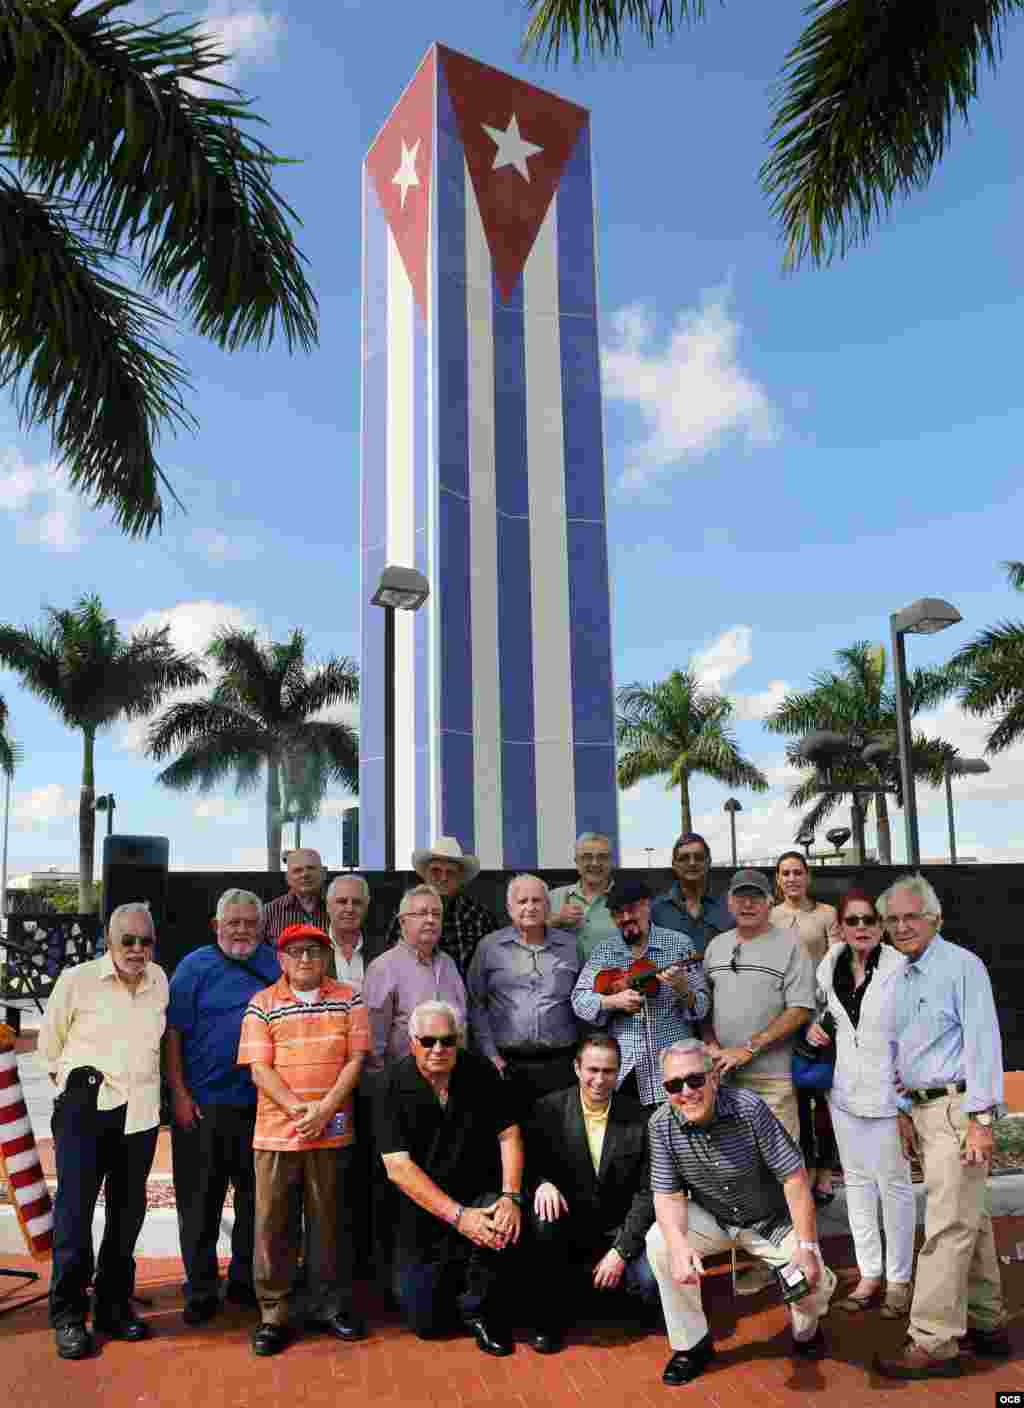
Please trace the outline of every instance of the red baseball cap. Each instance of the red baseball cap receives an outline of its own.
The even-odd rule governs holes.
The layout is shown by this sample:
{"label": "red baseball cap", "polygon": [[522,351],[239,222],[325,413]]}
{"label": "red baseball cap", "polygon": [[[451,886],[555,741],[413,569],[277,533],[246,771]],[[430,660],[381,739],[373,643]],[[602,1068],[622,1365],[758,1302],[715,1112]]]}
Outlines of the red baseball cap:
{"label": "red baseball cap", "polygon": [[316,940],[324,947],[328,949],[331,947],[330,940],[326,933],[314,925],[308,924],[294,924],[286,927],[279,935],[276,946],[279,953],[291,943],[303,940]]}

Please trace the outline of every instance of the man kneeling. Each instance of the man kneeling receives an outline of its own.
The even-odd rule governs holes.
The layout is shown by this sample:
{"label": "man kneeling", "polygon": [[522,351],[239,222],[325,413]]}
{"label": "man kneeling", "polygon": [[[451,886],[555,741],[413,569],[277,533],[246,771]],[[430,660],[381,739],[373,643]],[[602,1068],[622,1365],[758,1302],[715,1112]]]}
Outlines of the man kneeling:
{"label": "man kneeling", "polygon": [[427,1339],[443,1330],[455,1309],[483,1352],[501,1357],[514,1351],[507,1315],[507,1284],[513,1245],[519,1240],[523,1154],[520,1131],[512,1111],[512,1092],[490,1063],[461,1049],[458,1014],[446,1001],[425,1001],[414,1008],[408,1021],[413,1052],[386,1070],[375,1091],[377,1142],[388,1177],[401,1193],[395,1239],[395,1291],[408,1322],[416,1334]]}
{"label": "man kneeling", "polygon": [[614,1091],[620,1068],[620,1046],[614,1037],[599,1033],[581,1040],[575,1064],[576,1082],[571,1088],[546,1095],[535,1105],[526,1138],[528,1170],[535,1174],[534,1236],[538,1265],[533,1294],[538,1332],[530,1343],[538,1353],[555,1353],[563,1347],[566,1324],[578,1308],[581,1273],[586,1275],[597,1291],[626,1290],[656,1309],[659,1291],[644,1250],[644,1238],[655,1220],[646,1144],[648,1113],[636,1102]]}
{"label": "man kneeling", "polygon": [[670,1099],[650,1119],[649,1134],[652,1183],[656,1220],[647,1237],[648,1256],[658,1282],[672,1353],[662,1377],[666,1384],[679,1386],[696,1378],[715,1354],[701,1304],[702,1257],[738,1246],[782,1273],[779,1280],[801,1296],[789,1299],[793,1355],[820,1359],[826,1350],[818,1319],[826,1313],[837,1278],[822,1262],[817,1240],[815,1207],[799,1149],[762,1099],[751,1091],[721,1086],[704,1044],[686,1039],[664,1049],[660,1055],[664,1087]]}

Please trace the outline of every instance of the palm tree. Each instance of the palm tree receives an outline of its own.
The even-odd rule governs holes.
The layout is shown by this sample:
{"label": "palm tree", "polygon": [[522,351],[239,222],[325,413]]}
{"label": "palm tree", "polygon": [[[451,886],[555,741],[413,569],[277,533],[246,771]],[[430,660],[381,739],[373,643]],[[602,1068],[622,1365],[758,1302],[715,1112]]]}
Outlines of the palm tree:
{"label": "palm tree", "polygon": [[681,832],[693,830],[689,784],[690,776],[702,774],[729,786],[746,786],[759,793],[768,790],[767,779],[739,752],[729,721],[734,710],[730,699],[701,684],[694,670],[673,671],[666,680],[648,685],[634,684],[618,689],[617,741],[619,746],[618,783],[625,790],[644,779],[668,774],[667,789],[680,788]]}
{"label": "palm tree", "polygon": [[[1024,738],[1024,622],[1004,621],[983,632],[954,656],[949,666],[961,683],[960,702],[967,711],[977,716],[997,715],[986,743],[986,752],[996,755]],[[1024,593],[1024,562],[1010,561],[1002,564],[1011,588]]]}
{"label": "palm tree", "polygon": [[97,733],[120,719],[138,718],[153,712],[168,691],[202,683],[206,677],[193,656],[176,652],[169,639],[169,627],[138,631],[125,641],[115,621],[106,615],[98,595],[84,595],[69,610],[46,609],[46,619],[40,628],[0,626],[0,661],[19,675],[24,686],[51,706],[69,727],[82,733],[83,759],[79,812],[79,912],[90,913],[97,907],[93,881],[95,818],[94,750]]}
{"label": "palm tree", "polygon": [[13,776],[16,764],[16,746],[7,731],[8,719],[8,712],[6,704],[2,696],[0,696],[0,771],[9,778]]}
{"label": "palm tree", "polygon": [[[950,139],[955,115],[967,122],[983,64],[994,70],[1001,56],[1006,22],[1024,7],[1024,0],[906,0],[811,0],[808,25],[783,61],[768,137],[774,145],[759,174],[786,245],[786,265],[795,269],[805,259],[818,266],[867,238],[873,225],[894,201],[926,186]],[[636,29],[648,43],[704,16],[705,0],[525,0],[531,15],[523,46],[556,62],[564,46],[577,62],[584,53],[618,53],[625,28]]]}
{"label": "palm tree", "polygon": [[354,793],[358,785],[358,738],[350,724],[315,719],[326,708],[358,699],[357,666],[342,656],[311,669],[305,664],[306,639],[297,628],[285,643],[259,644],[254,632],[225,630],[216,635],[205,653],[221,673],[209,699],[173,704],[152,724],[148,737],[149,755],[158,761],[179,750],[184,750],[156,779],[165,786],[183,791],[194,786],[207,793],[232,773],[238,793],[255,789],[265,769],[267,869],[280,869],[282,823],[288,816],[298,824],[316,818],[329,782],[340,782]]}
{"label": "palm tree", "polygon": [[148,534],[162,519],[161,487],[170,489],[153,449],[158,429],[196,425],[181,396],[189,384],[184,368],[157,336],[172,318],[148,292],[184,311],[195,330],[226,349],[270,343],[280,323],[289,347],[311,348],[317,341],[316,303],[287,223],[298,218],[271,186],[271,173],[283,161],[238,126],[259,120],[239,91],[206,76],[225,58],[195,24],[176,29],[115,19],[126,0],[0,0],[0,128],[5,156],[20,172],[0,165],[0,241],[5,273],[0,285],[0,384],[18,383],[20,420],[28,427],[47,426],[71,483],[98,505],[111,504],[118,526],[131,535]]}
{"label": "palm tree", "polygon": [[[811,690],[787,694],[775,712],[764,721],[768,731],[800,738],[816,730],[829,730],[849,736],[855,753],[873,740],[887,743],[895,756],[897,727],[894,693],[886,687],[887,659],[885,647],[862,641],[836,652],[840,672],[821,672],[811,677]],[[854,789],[871,789],[876,815],[878,854],[882,865],[893,863],[885,781],[869,765],[847,760],[832,765],[829,784],[840,791],[824,794],[818,773],[794,788],[789,800],[792,807],[812,806],[801,819],[801,828],[815,830],[847,797],[856,802]],[[916,735],[911,746],[914,776],[941,786],[945,762],[955,757],[956,749],[944,741]],[[911,715],[952,694],[954,684],[947,670],[916,670],[909,674],[908,685]],[[787,746],[786,757],[793,766],[806,769],[814,766],[798,752],[799,742]]]}

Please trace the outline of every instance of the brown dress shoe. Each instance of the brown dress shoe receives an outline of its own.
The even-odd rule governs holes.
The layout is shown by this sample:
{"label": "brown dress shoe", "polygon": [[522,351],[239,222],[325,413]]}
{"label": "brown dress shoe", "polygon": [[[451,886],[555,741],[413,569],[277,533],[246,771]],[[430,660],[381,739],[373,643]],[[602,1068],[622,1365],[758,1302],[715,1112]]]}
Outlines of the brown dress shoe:
{"label": "brown dress shoe", "polygon": [[903,1379],[917,1379],[960,1376],[961,1370],[960,1356],[956,1355],[948,1358],[935,1358],[913,1340],[908,1339],[899,1355],[892,1358],[875,1357],[874,1364],[876,1371],[887,1377]]}

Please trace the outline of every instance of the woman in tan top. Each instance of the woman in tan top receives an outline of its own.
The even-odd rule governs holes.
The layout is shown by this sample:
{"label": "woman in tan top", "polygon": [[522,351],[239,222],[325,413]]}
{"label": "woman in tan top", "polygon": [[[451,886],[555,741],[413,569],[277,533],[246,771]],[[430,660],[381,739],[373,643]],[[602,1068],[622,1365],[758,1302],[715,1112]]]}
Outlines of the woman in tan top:
{"label": "woman in tan top", "polygon": [[[776,863],[775,874],[776,903],[771,912],[772,927],[794,930],[810,957],[816,970],[831,944],[842,939],[836,909],[827,903],[815,901],[809,892],[810,873],[805,858],[796,851],[783,853]],[[797,1090],[800,1121],[800,1142],[814,1199],[820,1207],[833,1201],[832,1169],[838,1155],[826,1100],[807,1091]]]}

